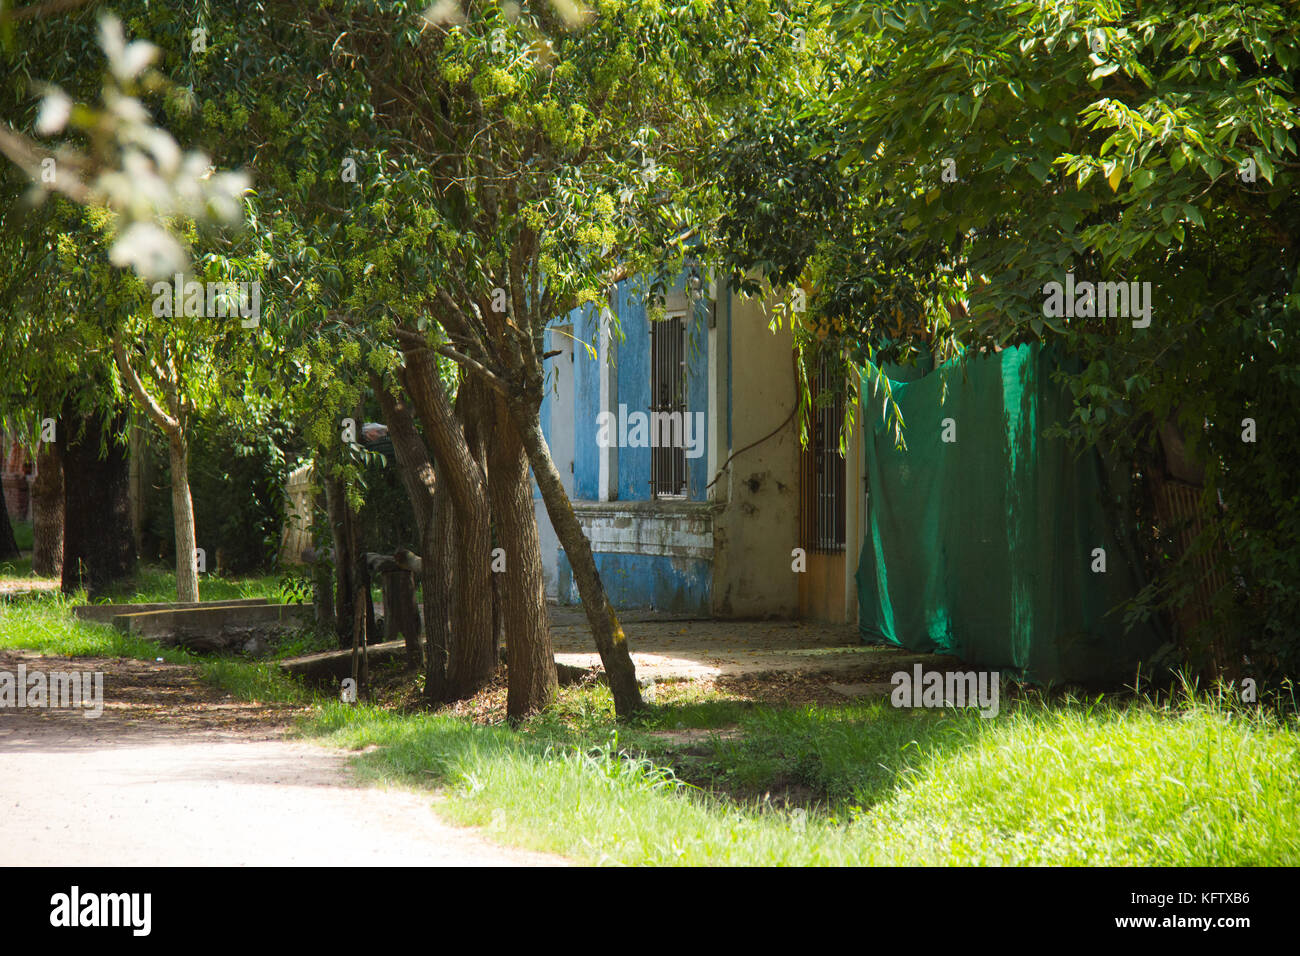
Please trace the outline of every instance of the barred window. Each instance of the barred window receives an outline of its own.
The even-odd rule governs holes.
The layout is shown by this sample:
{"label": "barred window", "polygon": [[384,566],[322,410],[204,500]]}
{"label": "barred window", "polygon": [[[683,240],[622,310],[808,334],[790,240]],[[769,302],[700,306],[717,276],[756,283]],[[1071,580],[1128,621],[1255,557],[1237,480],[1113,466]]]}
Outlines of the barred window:
{"label": "barred window", "polygon": [[[827,553],[844,552],[846,540],[846,461],[839,451],[839,435],[844,413],[844,390],[836,375],[838,360],[833,354],[822,353],[810,381],[814,397],[809,445],[801,450],[800,513],[800,546],[809,551]],[[825,405],[820,404],[818,397],[828,394],[832,396]]]}
{"label": "barred window", "polygon": [[651,402],[650,409],[651,453],[651,493],[654,498],[685,497],[687,490],[684,443],[683,438],[686,418],[685,329],[684,317],[680,314],[650,323],[651,347]]}

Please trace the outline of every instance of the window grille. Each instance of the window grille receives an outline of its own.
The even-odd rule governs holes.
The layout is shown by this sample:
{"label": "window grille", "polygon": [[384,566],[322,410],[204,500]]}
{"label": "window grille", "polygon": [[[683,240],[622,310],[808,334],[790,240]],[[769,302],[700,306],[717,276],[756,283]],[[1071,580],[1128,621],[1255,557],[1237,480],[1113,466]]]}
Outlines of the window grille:
{"label": "window grille", "polygon": [[[846,463],[839,451],[839,433],[843,422],[844,400],[842,384],[836,380],[835,373],[838,363],[835,356],[825,353],[819,358],[811,383],[814,399],[810,425],[811,433],[808,447],[801,449],[800,544],[805,550],[824,553],[839,553],[845,551],[846,501]],[[816,398],[828,393],[834,396],[823,405]]]}
{"label": "window grille", "polygon": [[650,323],[651,345],[651,403],[650,408],[651,454],[651,493],[654,498],[685,497],[687,490],[684,438],[686,424],[685,323],[681,314]]}

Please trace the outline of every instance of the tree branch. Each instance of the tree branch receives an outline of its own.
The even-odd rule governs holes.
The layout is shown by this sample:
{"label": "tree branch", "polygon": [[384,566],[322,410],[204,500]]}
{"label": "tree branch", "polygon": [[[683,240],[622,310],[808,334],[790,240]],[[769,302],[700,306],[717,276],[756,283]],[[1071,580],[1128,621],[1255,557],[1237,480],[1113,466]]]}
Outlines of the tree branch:
{"label": "tree branch", "polygon": [[170,436],[178,434],[181,427],[179,420],[169,415],[147,391],[142,382],[132,367],[120,337],[115,335],[112,340],[113,352],[117,366],[130,387],[132,393],[148,415],[164,432]]}

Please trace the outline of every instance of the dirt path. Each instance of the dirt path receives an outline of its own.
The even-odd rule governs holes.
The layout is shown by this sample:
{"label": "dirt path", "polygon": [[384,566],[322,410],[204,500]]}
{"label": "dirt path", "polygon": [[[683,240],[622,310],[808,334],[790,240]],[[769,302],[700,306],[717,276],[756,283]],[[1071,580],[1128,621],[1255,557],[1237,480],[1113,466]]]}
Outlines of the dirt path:
{"label": "dirt path", "polygon": [[79,711],[0,709],[0,866],[21,865],[557,865],[564,860],[497,846],[470,830],[443,824],[430,809],[431,797],[398,790],[359,787],[352,781],[343,752],[283,738],[295,710],[289,706],[240,704],[198,680],[189,669],[167,664],[87,658],[71,660],[0,651],[0,670],[103,671],[105,707],[102,717],[89,720]]}

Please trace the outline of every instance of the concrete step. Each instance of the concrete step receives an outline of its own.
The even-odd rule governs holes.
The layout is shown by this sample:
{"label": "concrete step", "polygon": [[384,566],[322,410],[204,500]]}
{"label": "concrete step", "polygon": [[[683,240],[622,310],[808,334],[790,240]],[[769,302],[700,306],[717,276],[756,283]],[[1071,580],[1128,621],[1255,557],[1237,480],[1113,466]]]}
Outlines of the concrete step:
{"label": "concrete step", "polygon": [[243,647],[247,650],[256,650],[272,634],[310,623],[314,618],[311,606],[260,603],[223,606],[194,606],[114,615],[112,624],[120,630],[170,646],[180,646],[199,651],[218,651]]}
{"label": "concrete step", "polygon": [[267,605],[267,600],[259,598],[250,598],[215,601],[143,603],[129,604],[96,604],[77,606],[72,609],[75,616],[82,620],[104,623],[111,623],[116,616],[129,614],[173,610],[190,610],[199,608],[252,606]]}

